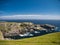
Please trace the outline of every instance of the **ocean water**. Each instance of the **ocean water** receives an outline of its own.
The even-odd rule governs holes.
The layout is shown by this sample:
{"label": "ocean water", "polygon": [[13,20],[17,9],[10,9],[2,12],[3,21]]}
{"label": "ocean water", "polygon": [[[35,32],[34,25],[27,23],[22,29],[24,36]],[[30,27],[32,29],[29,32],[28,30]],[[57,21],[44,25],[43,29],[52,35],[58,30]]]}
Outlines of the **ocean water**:
{"label": "ocean water", "polygon": [[[31,22],[35,24],[50,24],[56,26],[58,28],[54,31],[56,32],[60,32],[60,20],[3,20],[1,21],[13,22]],[[31,33],[27,32],[26,34],[18,36],[12,37],[10,38],[12,38],[15,39],[13,38],[18,39],[26,38],[38,36],[46,34],[46,32],[44,31],[36,31]]]}

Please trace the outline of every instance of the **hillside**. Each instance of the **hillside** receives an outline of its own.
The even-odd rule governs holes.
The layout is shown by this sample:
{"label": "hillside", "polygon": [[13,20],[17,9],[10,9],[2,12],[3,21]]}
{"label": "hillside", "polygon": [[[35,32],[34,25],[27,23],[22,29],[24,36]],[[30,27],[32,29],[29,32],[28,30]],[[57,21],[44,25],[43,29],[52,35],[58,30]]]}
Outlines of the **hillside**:
{"label": "hillside", "polygon": [[23,39],[17,40],[0,40],[0,45],[59,45],[60,43],[60,32],[56,32],[56,33],[47,34],[45,35],[36,37]]}

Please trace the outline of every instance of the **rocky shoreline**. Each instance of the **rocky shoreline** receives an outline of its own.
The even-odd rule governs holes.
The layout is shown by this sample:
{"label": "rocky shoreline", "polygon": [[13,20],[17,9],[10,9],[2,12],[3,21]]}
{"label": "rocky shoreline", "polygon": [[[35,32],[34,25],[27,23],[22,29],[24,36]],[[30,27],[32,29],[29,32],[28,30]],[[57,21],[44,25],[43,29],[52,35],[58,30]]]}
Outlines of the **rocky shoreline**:
{"label": "rocky shoreline", "polygon": [[54,32],[54,31],[56,28],[57,27],[49,24],[35,24],[31,22],[24,22],[20,23],[14,22],[0,22],[0,31],[2,32],[4,39],[19,39],[23,37],[31,37],[40,35],[50,32]]}

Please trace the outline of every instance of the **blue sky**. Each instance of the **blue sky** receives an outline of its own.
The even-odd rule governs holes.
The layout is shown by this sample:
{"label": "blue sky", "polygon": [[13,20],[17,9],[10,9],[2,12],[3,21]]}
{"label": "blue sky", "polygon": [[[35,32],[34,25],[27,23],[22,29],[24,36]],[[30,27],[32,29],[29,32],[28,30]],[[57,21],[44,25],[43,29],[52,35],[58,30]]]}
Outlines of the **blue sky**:
{"label": "blue sky", "polygon": [[[39,15],[37,16],[42,15],[41,17],[43,17],[41,18],[45,17],[44,20],[46,17],[44,16],[49,15],[48,17],[51,16],[49,17],[53,16],[52,17],[51,19],[55,18],[54,19],[56,18],[60,19],[60,18],[57,18],[60,16],[60,0],[0,0],[0,18],[2,18],[2,16],[6,18],[6,17],[10,16],[12,20],[12,16],[17,15],[15,16],[22,15],[24,17],[24,16],[30,17],[26,15],[33,15],[32,18],[34,16],[36,18],[34,15]],[[26,17],[24,18],[25,20]],[[56,17],[54,17],[55,15]],[[49,18],[47,18],[47,19],[48,19]],[[58,17],[57,17],[57,16],[58,16]],[[23,19],[23,18],[22,18],[22,19]]]}

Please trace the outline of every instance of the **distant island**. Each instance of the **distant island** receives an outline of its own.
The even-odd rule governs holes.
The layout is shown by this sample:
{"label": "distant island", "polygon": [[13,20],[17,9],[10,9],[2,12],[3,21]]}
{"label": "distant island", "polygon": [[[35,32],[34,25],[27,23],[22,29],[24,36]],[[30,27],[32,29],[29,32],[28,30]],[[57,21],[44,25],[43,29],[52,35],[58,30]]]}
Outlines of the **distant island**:
{"label": "distant island", "polygon": [[12,39],[19,39],[25,37],[23,38],[27,37],[31,37],[45,34],[50,33],[55,31],[56,27],[56,26],[48,24],[35,24],[31,22],[20,22],[22,23],[14,22],[0,22],[0,34],[1,32],[0,36],[1,35],[0,39],[4,40],[2,39],[6,40],[9,39],[7,40]]}

